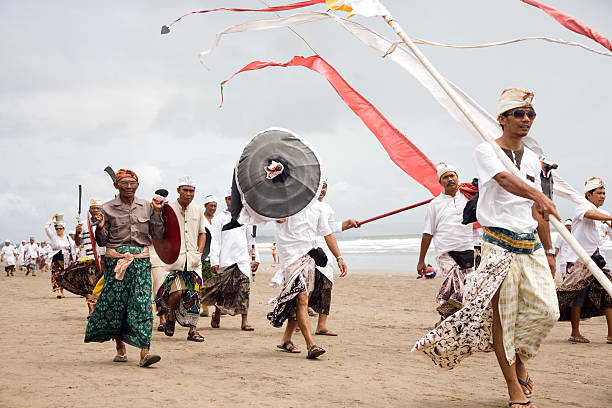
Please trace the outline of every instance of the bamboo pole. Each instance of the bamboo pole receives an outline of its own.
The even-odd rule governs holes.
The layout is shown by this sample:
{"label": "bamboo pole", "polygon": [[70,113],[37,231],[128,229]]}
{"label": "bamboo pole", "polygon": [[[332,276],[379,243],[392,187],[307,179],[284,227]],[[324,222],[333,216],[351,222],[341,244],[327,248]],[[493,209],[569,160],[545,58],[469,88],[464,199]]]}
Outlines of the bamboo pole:
{"label": "bamboo pole", "polygon": [[[499,158],[508,170],[513,174],[521,178],[522,175],[513,163],[507,156],[496,142],[483,130],[469,113],[461,101],[450,87],[446,81],[407,35],[400,25],[389,13],[383,17],[405,44],[420,61],[434,79],[482,137],[483,139],[491,145]],[[612,283],[603,272],[595,263],[562,223],[553,216],[549,216],[549,220],[582,261],[586,264],[589,270],[607,292],[612,296]]]}

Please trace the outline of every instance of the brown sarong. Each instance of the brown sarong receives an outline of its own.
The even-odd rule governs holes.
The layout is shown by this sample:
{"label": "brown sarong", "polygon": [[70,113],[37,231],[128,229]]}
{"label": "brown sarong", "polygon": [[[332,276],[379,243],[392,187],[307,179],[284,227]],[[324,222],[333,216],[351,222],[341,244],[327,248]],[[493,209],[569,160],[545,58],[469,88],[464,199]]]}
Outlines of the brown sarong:
{"label": "brown sarong", "polygon": [[[581,318],[589,318],[604,315],[604,309],[607,307],[612,307],[612,299],[590,272],[587,265],[580,261],[573,263],[569,263],[561,284],[557,287],[557,294],[560,312],[560,321],[569,321],[572,302],[580,296],[584,296],[584,302],[581,308]],[[602,270],[608,279],[612,281],[612,275],[607,264]]]}
{"label": "brown sarong", "polygon": [[315,272],[315,282],[313,291],[310,293],[308,306],[312,308],[315,312],[320,314],[329,315],[331,300],[331,295],[333,283],[317,269]]}
{"label": "brown sarong", "polygon": [[249,306],[250,283],[250,279],[242,273],[235,263],[220,273],[203,282],[200,297],[201,304],[208,305],[214,305],[224,312],[232,316],[239,314],[247,314]]}

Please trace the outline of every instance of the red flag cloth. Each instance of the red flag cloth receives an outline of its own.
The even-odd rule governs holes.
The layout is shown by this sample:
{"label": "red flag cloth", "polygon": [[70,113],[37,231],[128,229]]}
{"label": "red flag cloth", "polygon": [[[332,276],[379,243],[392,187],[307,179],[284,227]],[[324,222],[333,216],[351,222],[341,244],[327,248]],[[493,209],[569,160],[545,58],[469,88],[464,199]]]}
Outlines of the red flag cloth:
{"label": "red flag cloth", "polygon": [[612,43],[605,37],[589,27],[586,24],[572,16],[542,3],[532,0],[521,0],[522,2],[539,8],[551,16],[565,27],[572,31],[590,38],[599,43],[612,52]]}
{"label": "red flag cloth", "polygon": [[278,67],[301,66],[312,70],[324,76],[343,100],[350,108],[376,136],[393,162],[419,183],[429,190],[435,197],[442,191],[442,187],[439,183],[436,168],[432,161],[407,138],[371,103],[363,96],[351,87],[335,69],[318,55],[308,57],[295,56],[288,63],[266,62],[256,61],[249,64],[221,83],[222,102],[223,100],[223,86],[236,75],[245,71],[257,70],[272,66]]}
{"label": "red flag cloth", "polygon": [[236,8],[220,8],[204,10],[190,12],[178,18],[172,22],[169,26],[174,24],[183,18],[189,15],[196,14],[200,14],[212,12],[217,11],[227,11],[246,12],[244,11],[253,12],[274,12],[283,11],[306,7],[308,6],[325,3],[325,0],[311,0],[307,1],[302,1],[281,6],[274,6],[266,8],[258,9]]}
{"label": "red flag cloth", "polygon": [[465,183],[460,183],[458,187],[459,190],[468,200],[473,198],[478,192],[478,187],[475,186],[471,183],[463,182]]}

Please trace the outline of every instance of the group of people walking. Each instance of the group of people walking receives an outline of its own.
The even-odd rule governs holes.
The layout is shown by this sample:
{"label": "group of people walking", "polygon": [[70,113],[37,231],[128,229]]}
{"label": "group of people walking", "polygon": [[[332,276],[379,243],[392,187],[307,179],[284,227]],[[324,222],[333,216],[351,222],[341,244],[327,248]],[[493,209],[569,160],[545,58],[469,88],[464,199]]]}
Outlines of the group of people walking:
{"label": "group of people walking", "polygon": [[36,276],[36,270],[45,271],[48,269],[50,262],[50,254],[52,250],[48,243],[43,241],[37,244],[35,237],[30,237],[29,241],[23,240],[16,248],[12,243],[10,239],[5,240],[4,245],[0,252],[0,262],[5,264],[4,268],[7,276],[14,276],[16,269],[25,271],[25,276]]}
{"label": "group of people walking", "polygon": [[[474,158],[478,179],[478,198],[467,198],[460,189],[457,169],[445,163],[438,164],[438,177],[444,191],[430,203],[426,215],[417,270],[420,275],[425,274],[425,255],[433,239],[436,250],[438,265],[443,281],[436,299],[440,319],[433,330],[415,343],[413,351],[425,353],[439,368],[452,369],[464,358],[478,351],[494,351],[507,385],[511,408],[536,406],[528,399],[534,395],[535,385],[527,370],[526,362],[535,356],[542,342],[557,320],[570,320],[572,329],[569,342],[589,343],[579,330],[580,319],[605,314],[608,328],[605,342],[612,345],[612,299],[589,271],[586,263],[558,240],[554,247],[551,238],[548,217],[560,218],[552,201],[542,193],[541,178],[542,165],[537,155],[523,146],[522,139],[527,135],[536,116],[533,104],[534,93],[517,87],[502,91],[496,114],[504,133],[495,141],[519,170],[523,177],[514,176],[505,166],[489,143],[482,143],[475,149]],[[605,236],[610,230],[611,215],[600,208],[605,201],[605,185],[602,178],[592,177],[585,181],[584,191],[586,201],[576,209],[573,217],[567,225],[576,239],[612,282],[612,276],[602,251]],[[564,272],[559,284],[555,284],[556,258],[561,251]],[[477,225],[466,222],[475,205]],[[480,260],[474,250],[475,246],[481,249]],[[481,237],[482,241],[474,241],[473,237]]]}

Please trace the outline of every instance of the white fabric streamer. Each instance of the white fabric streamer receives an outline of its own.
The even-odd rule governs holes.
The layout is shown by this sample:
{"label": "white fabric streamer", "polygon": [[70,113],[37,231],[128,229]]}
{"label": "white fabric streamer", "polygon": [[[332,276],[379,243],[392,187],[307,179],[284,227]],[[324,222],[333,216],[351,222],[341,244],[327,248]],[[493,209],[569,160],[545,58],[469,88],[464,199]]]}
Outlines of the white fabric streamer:
{"label": "white fabric streamer", "polygon": [[[365,26],[354,21],[341,18],[326,12],[301,12],[283,18],[252,21],[229,27],[218,33],[212,47],[200,53],[200,60],[205,55],[212,53],[224,35],[232,33],[279,28],[329,19],[334,20],[366,45],[377,50],[385,57],[395,62],[405,69],[417,79],[448,112],[452,117],[474,136],[478,143],[484,142],[483,138],[416,57],[409,51]],[[479,125],[491,138],[496,139],[501,136],[502,130],[497,120],[458,87],[446,78],[450,86],[462,101],[469,113]],[[554,171],[554,193],[578,204],[589,202]],[[507,44],[527,39],[519,39],[497,44],[495,43],[476,46],[449,46],[436,43],[421,41],[430,45],[458,48],[470,47],[475,48]],[[543,37],[536,37],[548,41],[557,42],[567,45],[579,45],[560,40],[554,40]],[[582,48],[604,55],[612,56],[612,53],[605,53],[591,49],[580,44]]]}

